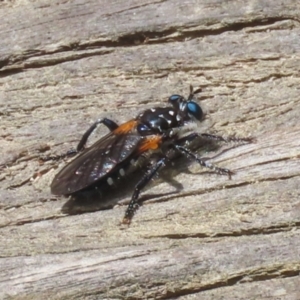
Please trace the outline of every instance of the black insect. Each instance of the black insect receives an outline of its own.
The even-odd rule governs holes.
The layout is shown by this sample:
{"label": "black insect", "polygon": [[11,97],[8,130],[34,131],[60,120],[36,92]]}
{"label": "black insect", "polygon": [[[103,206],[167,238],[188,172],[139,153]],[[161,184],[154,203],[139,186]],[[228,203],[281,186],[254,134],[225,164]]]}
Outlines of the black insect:
{"label": "black insect", "polygon": [[[84,133],[76,149],[58,157],[63,157],[80,153],[77,157],[63,168],[55,177],[51,185],[51,192],[56,195],[69,195],[73,196],[84,191],[94,189],[104,182],[112,185],[115,179],[125,176],[127,172],[139,166],[137,162],[141,157],[149,159],[151,163],[149,168],[135,186],[132,197],[124,216],[123,223],[129,224],[135,212],[139,208],[138,200],[140,192],[150,181],[158,171],[170,161],[175,152],[186,156],[194,160],[204,167],[211,169],[216,173],[231,176],[232,172],[228,169],[219,168],[197,156],[188,148],[191,142],[198,138],[227,142],[250,142],[252,139],[226,138],[210,134],[193,132],[182,136],[186,124],[193,121],[200,121],[204,118],[202,108],[195,102],[195,94],[199,93],[201,89],[193,90],[192,85],[187,99],[180,95],[172,95],[168,100],[170,107],[157,107],[146,110],[133,119],[120,125],[109,119],[105,118],[98,120]],[[98,124],[103,124],[111,131],[90,147],[85,148],[87,140]]]}

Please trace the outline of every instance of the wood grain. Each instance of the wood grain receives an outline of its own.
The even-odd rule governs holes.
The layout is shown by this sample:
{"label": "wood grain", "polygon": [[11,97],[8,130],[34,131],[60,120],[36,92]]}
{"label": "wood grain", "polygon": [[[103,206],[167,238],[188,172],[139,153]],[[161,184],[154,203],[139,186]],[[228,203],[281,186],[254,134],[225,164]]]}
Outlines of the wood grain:
{"label": "wood grain", "polygon": [[[205,1],[201,0],[135,1],[80,1],[46,0],[28,1],[1,1],[0,8],[0,137],[0,186],[0,299],[7,299],[282,299],[300,299],[300,241],[299,231],[300,217],[299,162],[300,154],[299,98],[300,40],[300,4],[296,1]],[[59,154],[75,146],[82,134],[95,119],[106,116],[120,122],[128,120],[147,107],[165,104],[169,95],[176,93],[187,95],[189,84],[204,88],[199,97],[207,117],[198,127],[201,132],[257,138],[255,143],[241,146],[224,145],[217,151],[200,153],[205,157],[210,157],[213,163],[237,172],[232,179],[210,173],[195,164],[177,161],[175,170],[167,169],[143,194],[143,202],[130,227],[119,226],[134,185],[133,179],[104,195],[103,202],[77,207],[72,203],[74,211],[68,210],[68,199],[50,195],[49,186],[55,174],[65,161],[40,164],[39,157],[51,154]],[[91,140],[97,140],[107,129],[100,128]],[[101,210],[104,200],[111,206],[121,204],[111,209]],[[173,180],[163,181],[170,173],[174,175]]]}

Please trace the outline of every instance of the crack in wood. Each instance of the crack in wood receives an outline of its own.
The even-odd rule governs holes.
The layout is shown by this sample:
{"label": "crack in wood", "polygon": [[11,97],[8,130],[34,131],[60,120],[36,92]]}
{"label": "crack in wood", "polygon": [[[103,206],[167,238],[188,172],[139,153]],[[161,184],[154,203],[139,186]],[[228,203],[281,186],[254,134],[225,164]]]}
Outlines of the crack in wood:
{"label": "crack in wood", "polygon": [[[143,30],[128,34],[125,34],[117,37],[116,41],[110,40],[101,40],[81,42],[73,42],[69,44],[61,45],[56,49],[51,51],[35,49],[25,51],[24,53],[17,56],[13,55],[4,59],[0,60],[0,77],[4,77],[10,75],[21,72],[25,69],[30,68],[40,68],[57,65],[69,61],[76,60],[97,55],[103,55],[111,53],[114,49],[96,50],[92,52],[86,52],[87,50],[97,48],[135,47],[141,44],[159,44],[163,43],[183,41],[187,39],[193,39],[213,35],[219,35],[225,32],[236,31],[240,31],[246,28],[271,25],[281,21],[292,20],[297,21],[291,17],[266,17],[249,21],[242,21],[229,24],[222,23],[220,28],[208,28],[213,24],[206,24],[208,25],[207,29],[194,29],[197,25],[189,25],[187,24],[183,30],[176,27],[172,27],[157,31],[154,30],[148,31]],[[47,56],[63,52],[69,52],[72,54],[68,54],[64,57],[44,58]],[[41,57],[41,59],[32,61],[27,61],[25,60],[35,57]],[[74,53],[74,51],[86,51],[82,53]]]}
{"label": "crack in wood", "polygon": [[[191,289],[184,289],[173,291],[168,290],[166,294],[156,299],[174,299],[174,297],[189,295],[204,291],[215,289],[223,287],[233,286],[237,284],[243,284],[249,282],[253,282],[264,281],[279,278],[287,278],[292,277],[299,276],[300,272],[300,264],[290,264],[284,265],[278,265],[277,266],[271,265],[268,269],[268,267],[255,268],[246,270],[239,274],[235,274],[227,277],[222,280],[217,281],[204,285],[199,288]],[[129,299],[139,299],[134,297]]]}
{"label": "crack in wood", "polygon": [[219,238],[234,237],[248,236],[269,235],[274,234],[285,231],[285,232],[294,230],[300,228],[300,222],[293,222],[293,224],[287,223],[289,224],[280,224],[272,226],[255,228],[243,229],[236,231],[220,233],[208,233],[182,234],[175,234],[153,235],[148,235],[145,239],[160,238],[164,238],[178,240],[187,239],[192,238],[190,239],[199,238],[204,239],[208,238],[209,240],[213,239],[214,240]]}

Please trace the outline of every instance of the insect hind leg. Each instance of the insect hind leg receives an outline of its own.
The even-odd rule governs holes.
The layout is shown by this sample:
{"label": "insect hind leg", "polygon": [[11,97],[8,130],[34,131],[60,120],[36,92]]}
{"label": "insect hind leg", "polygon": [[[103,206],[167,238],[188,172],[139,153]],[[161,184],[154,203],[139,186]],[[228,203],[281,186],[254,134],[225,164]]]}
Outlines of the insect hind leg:
{"label": "insect hind leg", "polygon": [[99,124],[103,124],[111,131],[112,131],[119,127],[119,125],[113,121],[107,118],[102,118],[104,119],[99,119],[91,125],[89,129],[84,133],[80,141],[77,146],[77,152],[78,152],[82,151],[85,147],[87,141],[89,137]]}
{"label": "insect hind leg", "polygon": [[139,208],[138,199],[139,195],[141,191],[151,180],[160,169],[165,166],[167,160],[168,160],[165,156],[159,160],[149,169],[147,171],[144,175],[136,185],[130,202],[126,210],[125,215],[123,219],[123,224],[130,224],[135,212]]}
{"label": "insect hind leg", "polygon": [[119,125],[113,121],[107,118],[102,118],[104,119],[99,119],[92,124],[89,129],[85,132],[81,138],[81,139],[76,148],[77,149],[71,149],[65,153],[60,155],[50,156],[48,156],[40,159],[43,161],[54,160],[59,160],[64,158],[73,156],[84,150],[88,139],[93,132],[97,127],[99,124],[103,124],[111,131],[112,131],[119,127]]}

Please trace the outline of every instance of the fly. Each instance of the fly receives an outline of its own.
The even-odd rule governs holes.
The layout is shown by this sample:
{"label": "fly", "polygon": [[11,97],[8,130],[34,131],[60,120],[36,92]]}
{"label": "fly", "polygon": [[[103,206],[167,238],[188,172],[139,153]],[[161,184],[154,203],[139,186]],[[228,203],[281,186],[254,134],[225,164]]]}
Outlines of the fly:
{"label": "fly", "polygon": [[[233,172],[225,168],[220,168],[203,159],[190,150],[188,145],[196,139],[212,140],[218,142],[251,142],[252,138],[238,138],[232,137],[226,138],[210,134],[193,132],[182,136],[183,128],[189,123],[195,121],[200,122],[203,118],[203,112],[200,106],[195,101],[195,95],[199,93],[201,89],[194,90],[190,85],[190,95],[186,98],[177,94],[170,96],[168,100],[169,106],[165,107],[155,107],[144,111],[135,118],[120,125],[109,119],[105,118],[97,120],[83,135],[76,149],[70,151],[64,155],[55,157],[55,159],[78,154],[76,158],[68,164],[55,176],[51,185],[51,193],[57,195],[73,196],[79,193],[96,188],[103,182],[112,185],[116,176],[125,176],[128,169],[142,156],[149,159],[151,163],[147,170],[136,184],[134,190],[123,219],[123,224],[129,224],[139,206],[138,202],[140,193],[156,174],[171,160],[174,152],[183,155],[212,170],[218,174],[231,176]],[[103,136],[90,147],[86,147],[87,140],[99,124],[104,124],[110,131],[107,135]]]}

